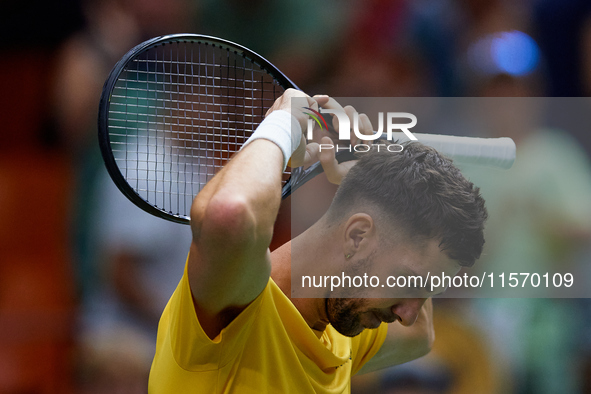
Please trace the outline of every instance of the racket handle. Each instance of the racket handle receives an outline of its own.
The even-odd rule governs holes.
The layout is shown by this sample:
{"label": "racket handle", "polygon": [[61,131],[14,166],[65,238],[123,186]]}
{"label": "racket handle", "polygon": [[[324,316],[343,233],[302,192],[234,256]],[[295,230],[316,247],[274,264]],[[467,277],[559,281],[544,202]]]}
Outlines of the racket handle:
{"label": "racket handle", "polygon": [[[507,169],[511,167],[515,160],[516,156],[516,147],[514,141],[510,138],[506,137],[494,138],[481,138],[430,134],[412,133],[423,144],[432,147],[442,154],[452,159],[457,163],[493,167]],[[347,150],[342,150],[336,153],[336,158],[339,163],[355,159],[354,153]],[[393,132],[393,140],[401,142],[409,139],[403,132]]]}
{"label": "racket handle", "polygon": [[[481,138],[413,133],[420,143],[434,148],[440,153],[454,160],[455,163],[495,167],[505,169],[510,168],[515,160],[516,148],[514,141],[510,138],[505,137],[497,138]],[[294,169],[292,180],[284,185],[282,192],[282,199],[286,198],[303,184],[323,172],[322,165],[318,162],[312,165],[305,171],[301,168]],[[334,155],[339,163],[355,159],[355,153],[348,150],[341,150]],[[393,133],[393,139],[401,142],[409,138],[403,133]]]}
{"label": "racket handle", "polygon": [[[506,137],[496,138],[485,138],[454,136],[431,134],[413,133],[420,143],[432,147],[442,154],[452,159],[457,163],[494,167],[505,169],[509,169],[514,163],[516,155],[516,147],[514,141],[510,138]],[[354,158],[352,154],[346,151],[341,151],[336,154],[336,159],[340,162],[351,160]],[[402,132],[392,132],[392,139],[395,141],[409,141],[408,136]],[[337,133],[332,126],[332,114],[320,112],[327,118],[328,129],[336,135]],[[380,140],[386,139],[384,134],[377,139]],[[372,140],[366,143],[371,144]]]}
{"label": "racket handle", "polygon": [[[418,140],[425,145],[432,147],[442,154],[452,159],[457,163],[485,166],[507,169],[513,165],[516,155],[516,147],[514,141],[510,138],[506,137],[496,138],[483,138],[456,136],[430,134],[412,133]],[[408,138],[403,132],[394,132],[392,137],[401,141],[408,140]]]}

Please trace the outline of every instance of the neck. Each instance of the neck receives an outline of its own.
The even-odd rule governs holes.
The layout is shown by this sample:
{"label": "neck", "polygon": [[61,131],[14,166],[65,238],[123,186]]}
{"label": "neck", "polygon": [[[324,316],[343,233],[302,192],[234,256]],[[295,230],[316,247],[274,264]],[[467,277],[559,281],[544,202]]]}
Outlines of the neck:
{"label": "neck", "polygon": [[311,275],[315,273],[315,267],[329,262],[330,253],[324,246],[332,244],[327,238],[326,232],[319,231],[319,226],[315,225],[299,236],[272,252],[272,267],[271,276],[278,286],[289,298],[311,328],[318,331],[324,331],[329,322],[326,314],[325,293],[316,298],[300,298],[297,293],[292,293],[291,284],[292,266],[299,267],[296,271]]}

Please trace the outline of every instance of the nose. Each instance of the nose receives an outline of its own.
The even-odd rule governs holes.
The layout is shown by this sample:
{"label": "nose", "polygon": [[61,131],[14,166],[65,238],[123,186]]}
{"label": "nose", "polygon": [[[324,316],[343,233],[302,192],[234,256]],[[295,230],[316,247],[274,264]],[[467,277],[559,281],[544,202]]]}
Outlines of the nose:
{"label": "nose", "polygon": [[404,326],[410,326],[415,323],[426,298],[409,298],[403,300],[392,307],[392,312],[400,317],[400,323]]}

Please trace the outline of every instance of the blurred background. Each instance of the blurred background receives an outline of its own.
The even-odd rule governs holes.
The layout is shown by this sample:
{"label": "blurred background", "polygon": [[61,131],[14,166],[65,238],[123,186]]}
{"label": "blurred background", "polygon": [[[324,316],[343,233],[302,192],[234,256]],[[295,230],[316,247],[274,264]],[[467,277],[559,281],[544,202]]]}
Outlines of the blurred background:
{"label": "blurred background", "polygon": [[[96,140],[97,107],[102,85],[115,62],[136,43],[160,34],[187,32],[209,34],[235,41],[265,56],[308,94],[326,93],[333,96],[434,97],[585,97],[591,95],[591,3],[587,0],[320,0],[303,0],[23,0],[3,3],[0,18],[0,111],[2,122],[0,129],[0,394],[89,393],[145,393],[159,315],[181,275],[190,241],[189,228],[155,219],[131,205],[112,185],[102,164]],[[388,370],[354,378],[352,393],[591,393],[591,302],[587,299],[436,299],[435,306],[436,344],[428,357]],[[556,130],[516,127],[501,120],[487,135],[513,137],[517,144],[519,160],[511,171],[500,174],[478,169],[466,169],[466,175],[479,184],[489,207],[488,241],[482,263],[493,261],[506,267],[571,267],[589,280],[591,255],[591,139],[587,124]],[[289,213],[283,210],[278,222],[276,243],[289,236]]]}

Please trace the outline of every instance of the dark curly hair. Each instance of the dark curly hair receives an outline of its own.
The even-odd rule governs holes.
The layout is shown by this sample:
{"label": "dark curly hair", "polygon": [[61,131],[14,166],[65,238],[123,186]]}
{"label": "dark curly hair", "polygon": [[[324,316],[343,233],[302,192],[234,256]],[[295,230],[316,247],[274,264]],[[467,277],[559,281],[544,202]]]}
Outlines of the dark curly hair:
{"label": "dark curly hair", "polygon": [[443,156],[434,149],[417,142],[401,143],[404,148],[402,152],[395,153],[387,151],[383,145],[379,151],[376,145],[371,151],[357,154],[360,159],[343,180],[328,211],[328,219],[332,221],[341,219],[344,215],[368,204],[378,207],[391,222],[397,224],[413,240],[436,238],[441,239],[440,246],[450,258],[456,260],[463,266],[472,266],[481,255],[484,242],[483,229],[487,214],[484,200],[481,196],[478,188],[465,178],[451,160]]}

